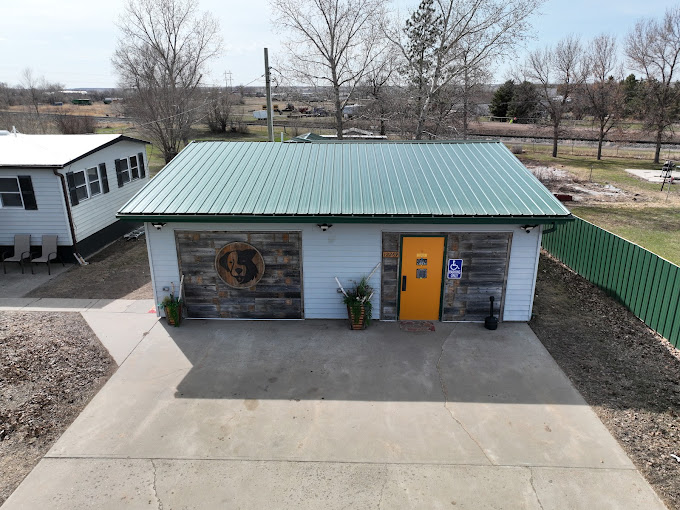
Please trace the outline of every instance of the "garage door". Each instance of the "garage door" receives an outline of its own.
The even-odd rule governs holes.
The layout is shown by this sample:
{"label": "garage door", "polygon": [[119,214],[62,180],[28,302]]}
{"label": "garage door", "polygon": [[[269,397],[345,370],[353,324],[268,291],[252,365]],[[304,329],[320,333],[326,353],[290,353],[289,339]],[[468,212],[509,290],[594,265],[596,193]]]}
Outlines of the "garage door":
{"label": "garage door", "polygon": [[184,290],[185,304],[188,316],[194,318],[286,319],[299,319],[303,316],[301,253],[301,232],[277,232],[177,231],[175,235],[181,272],[184,276]]}

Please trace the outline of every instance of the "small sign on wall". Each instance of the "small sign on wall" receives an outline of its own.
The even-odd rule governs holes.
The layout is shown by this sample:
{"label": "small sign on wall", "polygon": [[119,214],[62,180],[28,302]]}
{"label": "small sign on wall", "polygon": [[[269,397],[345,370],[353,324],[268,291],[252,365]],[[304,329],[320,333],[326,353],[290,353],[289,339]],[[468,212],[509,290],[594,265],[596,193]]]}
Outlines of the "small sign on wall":
{"label": "small sign on wall", "polygon": [[448,259],[447,270],[447,279],[461,279],[462,274],[462,270],[463,260],[461,259]]}
{"label": "small sign on wall", "polygon": [[383,258],[397,258],[399,257],[399,253],[396,251],[383,251]]}

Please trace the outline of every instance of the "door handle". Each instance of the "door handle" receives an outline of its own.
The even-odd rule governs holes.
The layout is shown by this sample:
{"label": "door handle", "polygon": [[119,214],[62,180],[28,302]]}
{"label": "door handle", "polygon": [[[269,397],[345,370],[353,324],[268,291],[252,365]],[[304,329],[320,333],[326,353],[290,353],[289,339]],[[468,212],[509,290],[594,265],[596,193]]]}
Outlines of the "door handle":
{"label": "door handle", "polygon": [[407,278],[404,274],[402,277],[402,291],[406,291],[406,278]]}

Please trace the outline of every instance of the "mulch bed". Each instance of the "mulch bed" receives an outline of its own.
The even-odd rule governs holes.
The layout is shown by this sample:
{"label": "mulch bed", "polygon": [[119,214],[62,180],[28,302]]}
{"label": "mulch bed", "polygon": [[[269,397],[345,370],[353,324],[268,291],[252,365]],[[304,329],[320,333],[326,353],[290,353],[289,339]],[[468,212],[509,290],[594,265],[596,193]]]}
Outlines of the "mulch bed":
{"label": "mulch bed", "polygon": [[79,313],[12,312],[0,312],[0,474],[0,505],[4,502],[63,432],[72,422],[115,370],[115,363]]}
{"label": "mulch bed", "polygon": [[680,456],[680,353],[627,310],[589,282],[548,256],[542,254],[539,268],[533,318],[530,325],[538,337],[647,480],[670,508],[680,508],[680,462],[671,455]]}

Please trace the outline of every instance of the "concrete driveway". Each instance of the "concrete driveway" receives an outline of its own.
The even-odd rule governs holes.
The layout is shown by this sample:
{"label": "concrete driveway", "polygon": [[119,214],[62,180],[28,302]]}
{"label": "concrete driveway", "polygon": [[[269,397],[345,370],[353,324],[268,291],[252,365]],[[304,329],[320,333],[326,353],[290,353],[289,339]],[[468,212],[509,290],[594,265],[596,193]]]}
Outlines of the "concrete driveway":
{"label": "concrete driveway", "polygon": [[[135,346],[111,379],[10,498],[2,509],[61,508],[310,508],[526,508],[533,509],[596,508],[666,508],[525,324],[502,324],[497,332],[486,331],[478,324],[436,324],[436,332],[403,332],[397,323],[376,323],[367,331],[351,332],[342,321],[264,322],[186,321],[181,328],[169,328],[159,321]],[[104,327],[107,314],[90,313],[86,318],[93,328]]]}

